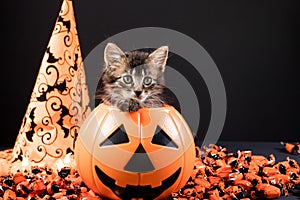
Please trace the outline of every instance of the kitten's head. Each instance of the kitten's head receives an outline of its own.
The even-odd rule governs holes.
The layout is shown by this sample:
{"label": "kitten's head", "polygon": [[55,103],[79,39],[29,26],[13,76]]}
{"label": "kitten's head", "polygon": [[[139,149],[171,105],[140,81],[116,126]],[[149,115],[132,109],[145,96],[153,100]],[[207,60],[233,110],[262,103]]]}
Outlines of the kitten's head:
{"label": "kitten's head", "polygon": [[102,77],[105,93],[102,97],[103,100],[111,104],[118,104],[118,101],[129,99],[134,99],[143,107],[157,107],[164,103],[160,95],[162,93],[164,82],[164,73],[168,55],[168,46],[162,46],[151,53],[147,53],[139,50],[127,52],[123,52],[118,46],[112,43],[108,43],[105,48],[104,53],[105,68]]}

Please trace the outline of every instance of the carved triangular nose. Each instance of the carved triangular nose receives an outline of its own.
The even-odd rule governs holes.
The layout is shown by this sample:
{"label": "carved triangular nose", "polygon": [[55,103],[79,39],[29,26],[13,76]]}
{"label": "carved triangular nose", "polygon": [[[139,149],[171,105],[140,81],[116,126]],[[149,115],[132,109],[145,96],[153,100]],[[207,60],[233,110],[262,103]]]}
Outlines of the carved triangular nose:
{"label": "carved triangular nose", "polygon": [[152,171],[155,169],[144,148],[141,143],[138,147],[131,158],[124,168],[127,171],[134,172],[138,172],[142,173]]}

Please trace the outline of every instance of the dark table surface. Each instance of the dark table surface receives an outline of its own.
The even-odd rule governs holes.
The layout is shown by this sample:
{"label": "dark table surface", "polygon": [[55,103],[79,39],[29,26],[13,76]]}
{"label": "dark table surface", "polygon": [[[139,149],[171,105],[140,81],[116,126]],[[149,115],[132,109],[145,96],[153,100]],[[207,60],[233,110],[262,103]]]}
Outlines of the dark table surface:
{"label": "dark table surface", "polygon": [[[295,160],[300,164],[300,154],[296,155],[291,154],[287,153],[283,146],[278,142],[256,142],[236,141],[232,142],[226,141],[221,141],[216,144],[225,147],[226,147],[229,152],[235,152],[239,150],[242,151],[248,150],[252,151],[253,156],[254,155],[262,155],[267,157],[270,154],[274,154],[276,159],[276,162],[284,161],[288,157]],[[295,200],[300,199],[300,190],[294,190],[289,193],[289,196],[285,197],[281,197],[277,199],[288,200]],[[0,147],[0,151],[7,148]]]}
{"label": "dark table surface", "polygon": [[294,159],[299,163],[300,163],[300,154],[290,154],[285,150],[284,146],[279,143],[281,142],[244,142],[246,141],[240,142],[235,142],[221,141],[217,143],[217,144],[227,148],[229,152],[235,152],[238,150],[244,151],[245,150],[251,150],[253,155],[254,154],[267,156],[270,154],[274,154],[276,158],[276,162],[286,160],[287,157],[291,157],[289,158]]}

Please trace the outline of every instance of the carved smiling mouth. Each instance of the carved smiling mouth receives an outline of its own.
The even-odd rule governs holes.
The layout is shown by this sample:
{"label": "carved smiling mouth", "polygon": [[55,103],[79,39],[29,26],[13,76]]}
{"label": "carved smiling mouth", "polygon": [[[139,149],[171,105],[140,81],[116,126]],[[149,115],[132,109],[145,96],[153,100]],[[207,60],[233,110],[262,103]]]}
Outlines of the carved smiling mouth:
{"label": "carved smiling mouth", "polygon": [[152,200],[157,197],[164,191],[173,185],[178,178],[181,171],[181,167],[175,172],[170,176],[164,180],[163,180],[161,185],[157,187],[152,188],[151,185],[140,186],[140,185],[135,186],[133,185],[126,185],[126,187],[123,187],[116,185],[116,181],[112,178],[104,173],[98,166],[95,166],[95,170],[99,179],[100,179],[103,184],[109,188],[119,197],[124,200],[134,198],[142,198],[145,200]]}

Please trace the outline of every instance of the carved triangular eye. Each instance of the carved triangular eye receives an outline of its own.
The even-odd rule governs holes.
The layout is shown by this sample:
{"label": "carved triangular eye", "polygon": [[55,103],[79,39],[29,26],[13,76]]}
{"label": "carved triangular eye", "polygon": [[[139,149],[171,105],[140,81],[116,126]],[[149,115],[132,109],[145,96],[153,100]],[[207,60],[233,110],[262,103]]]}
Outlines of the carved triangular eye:
{"label": "carved triangular eye", "polygon": [[158,126],[157,126],[156,130],[151,142],[152,144],[156,144],[158,145],[170,147],[174,148],[178,148],[178,145],[174,142],[172,140],[165,132],[165,131]]}
{"label": "carved triangular eye", "polygon": [[129,142],[129,139],[126,132],[122,131],[125,130],[123,125],[122,125],[116,129],[109,137],[100,144],[100,147],[104,146],[120,144],[127,143]]}

